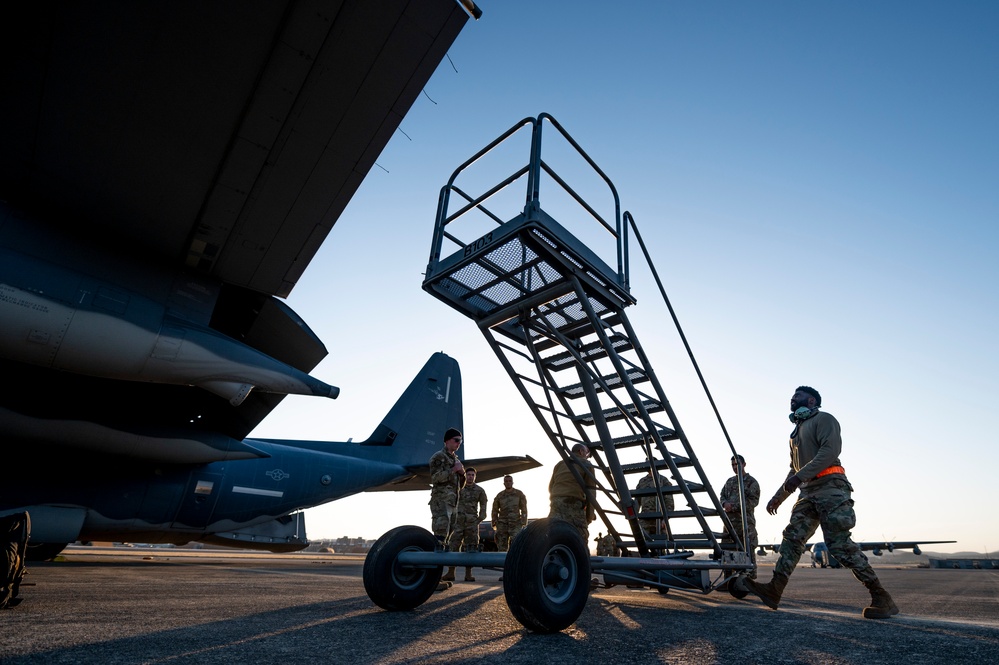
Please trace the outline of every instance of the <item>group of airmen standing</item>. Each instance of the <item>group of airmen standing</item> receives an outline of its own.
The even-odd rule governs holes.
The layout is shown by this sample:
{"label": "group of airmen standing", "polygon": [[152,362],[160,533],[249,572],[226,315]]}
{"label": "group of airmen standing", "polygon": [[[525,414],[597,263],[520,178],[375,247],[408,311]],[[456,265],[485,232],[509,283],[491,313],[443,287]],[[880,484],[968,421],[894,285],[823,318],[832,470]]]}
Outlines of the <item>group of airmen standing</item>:
{"label": "group of airmen standing", "polygon": [[[748,574],[746,588],[773,609],[777,609],[788,580],[816,529],[820,527],[829,550],[869,590],[873,602],[862,611],[865,618],[885,619],[900,611],[850,534],[856,522],[851,485],[839,460],[842,444],[839,422],[831,415],[821,411],[821,395],[811,386],[799,386],[791,398],[789,419],[794,426],[789,439],[791,462],[789,474],[765,507],[773,515],[787,498],[798,493],[779,551],[772,580],[765,584],[757,582],[755,566]],[[462,442],[461,432],[450,428],[445,434],[444,448],[430,459],[432,490],[430,503],[438,551],[454,550],[479,551],[478,525],[485,517],[487,499],[483,490],[475,484],[475,469],[465,468],[455,453]],[[595,520],[594,492],[597,486],[587,445],[575,444],[568,455],[555,465],[549,485],[550,518],[570,523],[589,542],[588,524]],[[725,538],[732,542],[736,533],[755,561],[758,539],[754,511],[760,500],[760,484],[745,471],[745,459],[740,455],[731,456],[733,474],[724,485],[718,499],[732,528],[726,528]],[[647,514],[639,521],[644,532],[654,539],[671,540],[667,516],[674,508],[669,482],[650,465],[649,473],[637,484],[639,513]],[[512,538],[527,524],[527,504],[523,493],[514,489],[511,476],[504,477],[505,490],[494,499],[492,516],[499,551],[506,551]],[[616,553],[613,536],[599,535],[597,539],[597,556],[612,556]],[[453,566],[443,579],[453,581]],[[470,568],[466,568],[466,581],[473,581]]]}
{"label": "group of airmen standing", "polygon": [[[433,532],[437,542],[437,551],[480,552],[479,524],[486,519],[488,498],[483,488],[476,483],[476,469],[464,466],[456,454],[464,438],[459,430],[450,427],[445,434],[444,446],[431,457],[429,465],[432,488],[430,502]],[[595,519],[592,491],[596,486],[588,446],[576,443],[568,457],[555,465],[549,485],[550,503],[550,518],[565,521],[576,527],[586,542],[589,538],[588,524]],[[741,456],[733,456],[732,465],[737,474],[727,481],[719,498],[733,525],[742,532],[743,514],[750,534],[749,542],[755,550],[757,539],[753,511],[760,499],[759,482],[744,472],[745,461]],[[512,540],[528,523],[527,499],[523,492],[514,488],[512,475],[504,478],[504,489],[494,497],[491,514],[497,551],[507,551]],[[669,534],[667,513],[675,509],[673,495],[666,491],[642,495],[638,500],[638,508],[641,513],[660,512],[664,517],[639,520],[643,530],[651,536]],[[636,490],[667,489],[670,485],[664,476],[650,471],[638,481]],[[617,553],[613,537],[609,534],[596,539],[598,556],[611,556]],[[739,473],[743,478],[747,510],[743,512],[739,489]],[[455,567],[450,567],[442,581],[454,581]],[[475,581],[470,567],[466,567],[464,581]]]}
{"label": "group of airmen standing", "polygon": [[[430,458],[430,474],[432,486],[430,502],[433,532],[437,542],[437,551],[457,551],[480,552],[479,525],[486,517],[487,497],[483,488],[476,484],[476,469],[464,466],[455,453],[463,440],[460,430],[450,428],[445,432],[444,447]],[[510,541],[527,525],[528,515],[527,500],[523,492],[513,487],[513,477],[507,474],[504,478],[504,489],[494,497],[491,516],[498,551],[507,551]],[[445,582],[454,580],[455,567],[450,567],[442,578]],[[475,581],[470,567],[466,567],[464,581]]]}

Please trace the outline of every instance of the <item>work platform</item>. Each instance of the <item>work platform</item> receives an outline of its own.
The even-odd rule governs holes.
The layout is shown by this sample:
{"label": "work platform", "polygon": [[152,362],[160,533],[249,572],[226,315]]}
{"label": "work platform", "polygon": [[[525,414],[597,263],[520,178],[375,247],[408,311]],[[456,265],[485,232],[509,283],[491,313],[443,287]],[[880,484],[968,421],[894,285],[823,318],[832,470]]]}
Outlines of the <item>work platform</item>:
{"label": "work platform", "polygon": [[[552,116],[543,114],[522,120],[459,167],[441,191],[431,252],[423,289],[474,321],[563,460],[578,442],[590,447],[597,487],[589,501],[620,556],[589,557],[588,542],[579,550],[559,523],[534,523],[516,538],[503,564],[509,602],[516,617],[534,630],[560,630],[581,584],[589,588],[591,571],[603,575],[603,584],[627,584],[708,592],[725,586],[738,598],[747,594],[735,576],[753,568],[752,556],[728,520],[625,311],[637,302],[630,292],[629,239],[631,233],[643,245],[632,215],[622,211],[615,185]],[[462,179],[466,170],[527,131],[531,137],[528,163],[482,186],[482,194],[470,194]],[[590,172],[588,180],[600,183],[599,203],[585,199],[542,156],[542,136],[556,141]],[[541,595],[540,605],[556,616],[539,622],[537,606],[521,612],[515,605],[534,601],[510,587],[534,581],[511,569],[524,567],[526,558],[539,557],[549,563],[536,568],[543,579],[532,587]],[[399,552],[398,564],[426,567],[443,558],[455,561],[475,554]],[[526,184],[522,208],[499,210],[495,202],[512,200],[508,192]],[[542,205],[542,192],[559,202],[557,216]],[[655,508],[641,509],[641,498],[655,498]],[[638,480],[648,476],[648,486],[637,490]],[[586,244],[580,239],[583,235],[597,239]],[[548,544],[526,545],[528,538]]]}

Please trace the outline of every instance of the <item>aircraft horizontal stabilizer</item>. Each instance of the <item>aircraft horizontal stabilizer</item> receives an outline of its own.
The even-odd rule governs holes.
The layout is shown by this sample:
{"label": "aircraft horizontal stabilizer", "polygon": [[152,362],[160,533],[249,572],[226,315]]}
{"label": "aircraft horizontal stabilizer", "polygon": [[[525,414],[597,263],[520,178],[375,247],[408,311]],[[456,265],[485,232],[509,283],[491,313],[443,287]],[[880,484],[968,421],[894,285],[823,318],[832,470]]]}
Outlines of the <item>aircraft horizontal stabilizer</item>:
{"label": "aircraft horizontal stabilizer", "polygon": [[[524,471],[541,466],[541,464],[529,456],[510,456],[506,457],[485,458],[462,461],[466,467],[474,467],[477,472],[477,479],[479,483]],[[367,492],[380,491],[403,491],[426,490],[430,489],[430,479],[429,464],[406,467],[413,475],[407,478],[368,489]]]}

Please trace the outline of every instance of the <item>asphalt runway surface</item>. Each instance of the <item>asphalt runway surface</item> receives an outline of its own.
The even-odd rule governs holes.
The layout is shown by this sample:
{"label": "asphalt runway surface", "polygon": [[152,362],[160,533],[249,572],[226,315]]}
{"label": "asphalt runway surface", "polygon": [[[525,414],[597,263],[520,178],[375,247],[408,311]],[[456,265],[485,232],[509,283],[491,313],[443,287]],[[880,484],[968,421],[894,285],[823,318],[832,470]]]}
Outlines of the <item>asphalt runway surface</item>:
{"label": "asphalt runway surface", "polygon": [[[767,663],[861,664],[890,663],[999,663],[999,571],[878,567],[878,573],[902,610],[889,621],[864,620],[860,615],[870,596],[848,571],[800,567],[792,577],[779,611],[770,610],[752,596],[740,601],[723,591],[708,594],[615,587],[593,591],[580,619],[564,632],[548,635],[530,633],[513,618],[506,604],[498,571],[474,570],[477,582],[458,582],[411,612],[387,612],[373,605],[363,589],[361,556],[317,554],[239,555],[163,549],[103,550],[76,547],[54,562],[30,564],[20,606],[0,611],[0,663],[19,663],[465,663]],[[760,579],[770,579],[770,567],[762,566]]]}

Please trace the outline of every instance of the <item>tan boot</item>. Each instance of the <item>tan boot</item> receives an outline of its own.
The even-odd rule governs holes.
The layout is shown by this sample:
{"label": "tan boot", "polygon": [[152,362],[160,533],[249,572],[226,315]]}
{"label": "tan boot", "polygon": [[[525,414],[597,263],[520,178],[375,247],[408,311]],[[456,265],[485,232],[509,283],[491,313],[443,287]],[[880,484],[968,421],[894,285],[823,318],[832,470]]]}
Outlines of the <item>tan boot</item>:
{"label": "tan boot", "polygon": [[744,584],[750,591],[756,595],[769,607],[773,609],[777,609],[779,605],[783,591],[788,581],[786,576],[775,574],[771,581],[765,584],[760,583],[753,579],[749,578],[744,579]]}
{"label": "tan boot", "polygon": [[450,566],[447,572],[441,577],[441,581],[455,581],[455,566]]}
{"label": "tan boot", "polygon": [[868,587],[871,593],[872,601],[871,606],[864,608],[862,614],[864,618],[875,619],[885,619],[891,616],[899,613],[899,609],[888,592],[881,586],[880,582],[876,582]]}
{"label": "tan boot", "polygon": [[465,572],[464,581],[469,582],[474,582],[475,578],[472,574],[472,567],[466,567]]}

